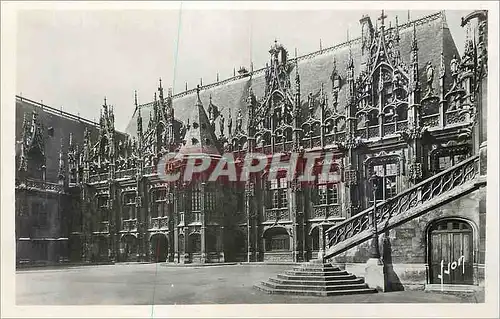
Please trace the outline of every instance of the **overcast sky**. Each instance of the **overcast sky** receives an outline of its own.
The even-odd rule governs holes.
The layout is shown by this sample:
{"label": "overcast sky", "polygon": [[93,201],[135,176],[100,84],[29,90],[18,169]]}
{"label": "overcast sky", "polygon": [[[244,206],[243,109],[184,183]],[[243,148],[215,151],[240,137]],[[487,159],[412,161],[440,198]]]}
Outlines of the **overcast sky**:
{"label": "overcast sky", "polygon": [[[20,11],[18,15],[17,34],[17,72],[16,93],[43,103],[91,119],[98,119],[100,106],[105,95],[109,103],[115,106],[116,129],[124,130],[132,115],[134,90],[138,91],[140,103],[150,102],[161,77],[165,87],[174,87],[174,93],[184,90],[186,81],[189,89],[195,87],[202,77],[204,84],[214,82],[218,71],[221,80],[232,76],[234,67],[249,66],[252,60],[256,69],[264,66],[268,59],[268,49],[276,37],[292,54],[296,46],[300,55],[318,50],[320,41],[324,48],[346,41],[348,32],[351,38],[360,36],[359,20],[363,14],[370,14],[374,23],[381,11],[345,11],[323,10],[297,11],[255,10],[242,11],[230,10],[114,10],[70,11],[54,10]],[[464,31],[460,26],[460,18],[471,11],[446,11],[448,24],[459,51],[463,51]],[[407,22],[409,11],[386,11],[387,16],[386,25],[391,21],[394,26],[396,14],[401,24]],[[412,20],[437,11],[419,11],[411,10],[410,15]]]}

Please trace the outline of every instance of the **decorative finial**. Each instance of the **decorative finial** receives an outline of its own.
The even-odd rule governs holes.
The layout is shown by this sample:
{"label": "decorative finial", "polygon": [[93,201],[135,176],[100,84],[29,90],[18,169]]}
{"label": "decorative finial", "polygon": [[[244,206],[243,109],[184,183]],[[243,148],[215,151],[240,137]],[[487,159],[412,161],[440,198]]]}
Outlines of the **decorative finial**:
{"label": "decorative finial", "polygon": [[203,81],[201,77],[200,80],[200,86],[203,86]]}
{"label": "decorative finial", "polygon": [[234,67],[233,70],[233,78],[236,74],[235,68]]}
{"label": "decorative finial", "polygon": [[107,106],[107,99],[105,95],[104,100],[104,106]]}
{"label": "decorative finial", "polygon": [[198,84],[196,88],[197,100],[197,105],[201,105],[202,103],[201,104],[200,93],[200,85]]}
{"label": "decorative finial", "polygon": [[186,81],[185,86],[185,91],[189,90],[188,89],[188,84]]}
{"label": "decorative finial", "polygon": [[163,79],[159,78],[159,88],[162,89],[162,80]]}
{"label": "decorative finial", "polygon": [[322,51],[322,41],[320,37],[319,42],[320,51]]}
{"label": "decorative finial", "polygon": [[217,71],[217,84],[219,81],[219,73]]}
{"label": "decorative finial", "polygon": [[138,101],[137,94],[137,90],[135,90],[135,95],[134,93],[135,97],[135,105],[137,109],[138,106]]}
{"label": "decorative finial", "polygon": [[381,27],[384,27],[384,22],[385,18],[386,18],[388,17],[384,14],[384,10],[382,10],[381,15],[381,16],[377,19],[381,21]]}
{"label": "decorative finial", "polygon": [[407,18],[408,22],[409,22],[411,18],[410,17],[410,10],[408,10],[407,13]]}

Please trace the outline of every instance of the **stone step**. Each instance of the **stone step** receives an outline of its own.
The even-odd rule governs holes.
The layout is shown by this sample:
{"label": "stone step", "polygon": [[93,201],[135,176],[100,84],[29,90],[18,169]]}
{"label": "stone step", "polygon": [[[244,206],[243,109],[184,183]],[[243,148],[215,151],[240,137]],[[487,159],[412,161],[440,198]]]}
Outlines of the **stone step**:
{"label": "stone step", "polygon": [[319,291],[299,289],[299,290],[275,289],[265,286],[261,284],[257,284],[252,287],[263,292],[270,294],[298,295],[309,296],[328,296],[339,295],[358,294],[375,293],[378,291],[370,288],[350,289],[343,290],[325,291]]}
{"label": "stone step", "polygon": [[338,267],[335,267],[331,265],[326,265],[322,266],[320,265],[316,266],[312,265],[302,265],[294,267],[293,268],[294,270],[298,270],[303,271],[303,270],[316,272],[331,271],[338,271],[342,270]]}
{"label": "stone step", "polygon": [[299,276],[343,276],[348,275],[348,272],[344,270],[335,270],[319,271],[299,270],[293,269],[295,270],[287,270],[286,269],[285,274]]}
{"label": "stone step", "polygon": [[313,281],[330,281],[347,280],[354,279],[357,277],[351,274],[340,275],[330,276],[326,276],[321,274],[297,275],[292,275],[288,274],[284,273],[286,274],[279,274],[276,276],[280,279],[288,280]]}
{"label": "stone step", "polygon": [[295,290],[318,291],[330,291],[345,290],[362,289],[367,288],[367,285],[363,283],[337,285],[327,286],[316,286],[296,284],[280,284],[267,281],[263,281],[261,284],[270,288],[280,290]]}
{"label": "stone step", "polygon": [[278,284],[293,285],[316,286],[326,287],[333,286],[345,285],[354,284],[364,284],[364,279],[362,278],[347,279],[339,280],[320,281],[316,280],[315,281],[305,280],[294,280],[278,278],[269,278],[270,282]]}

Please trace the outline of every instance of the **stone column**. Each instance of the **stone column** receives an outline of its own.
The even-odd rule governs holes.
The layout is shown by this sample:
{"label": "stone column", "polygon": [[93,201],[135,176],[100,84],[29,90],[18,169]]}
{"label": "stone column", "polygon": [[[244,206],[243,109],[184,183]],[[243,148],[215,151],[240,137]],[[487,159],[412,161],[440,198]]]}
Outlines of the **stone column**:
{"label": "stone column", "polygon": [[324,249],[325,245],[324,240],[324,225],[322,224],[318,226],[319,228],[319,246],[318,259],[322,260],[324,256]]}
{"label": "stone column", "polygon": [[249,262],[253,261],[252,242],[252,214],[253,214],[251,197],[252,183],[251,181],[247,181],[247,182],[245,186],[245,211],[247,218],[247,247],[248,245],[247,252],[247,262]]}
{"label": "stone column", "polygon": [[220,229],[220,248],[221,262],[225,262],[224,242],[224,226],[221,226]]}
{"label": "stone column", "polygon": [[200,193],[201,199],[201,224],[202,222],[201,231],[201,263],[206,263],[207,261],[206,246],[206,226],[205,205],[205,199],[206,201],[205,194],[205,189],[206,185],[204,181],[201,184],[201,190],[200,188],[201,194]]}

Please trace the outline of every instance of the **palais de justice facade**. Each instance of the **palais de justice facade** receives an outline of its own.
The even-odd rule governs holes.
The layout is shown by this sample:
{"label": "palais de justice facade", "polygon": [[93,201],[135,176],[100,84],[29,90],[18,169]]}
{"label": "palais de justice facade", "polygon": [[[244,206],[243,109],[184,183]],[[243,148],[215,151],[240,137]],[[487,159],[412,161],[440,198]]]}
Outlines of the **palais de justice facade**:
{"label": "palais de justice facade", "polygon": [[[456,259],[463,255],[468,266],[466,273],[449,280],[453,283],[479,283],[484,267],[485,180],[464,191],[442,199],[447,184],[457,187],[485,175],[487,38],[486,11],[475,11],[465,18],[463,24],[466,40],[464,52],[460,57],[443,12],[401,24],[395,19],[389,22],[384,14],[374,23],[367,15],[360,18],[362,30],[361,37],[299,57],[277,41],[270,46],[268,63],[261,69],[242,68],[231,78],[174,94],[170,88],[165,92],[160,80],[153,102],[140,104],[136,92],[134,113],[125,133],[115,131],[114,109],[105,99],[98,124],[21,97],[16,97],[16,231],[18,263],[41,261],[164,261],[178,263],[241,261],[307,261],[321,256],[347,264],[364,263],[369,256],[365,238],[353,239],[367,229],[371,217],[366,212],[375,202],[382,205],[380,211],[397,202],[399,212],[424,204],[424,194],[409,198],[405,210],[403,197],[432,182],[430,199],[437,203],[405,217],[380,232],[386,241],[391,240],[391,261],[405,266],[408,281],[435,282],[440,259]],[[291,152],[333,154],[331,173],[342,177],[338,183],[330,183],[318,178],[312,187],[303,187],[295,181],[288,182],[281,174],[269,182],[265,173],[239,186],[202,180],[168,183],[159,178],[156,169],[158,161],[168,151],[187,156],[207,156],[215,160],[231,151],[239,164],[247,153],[282,154],[285,159]]]}

